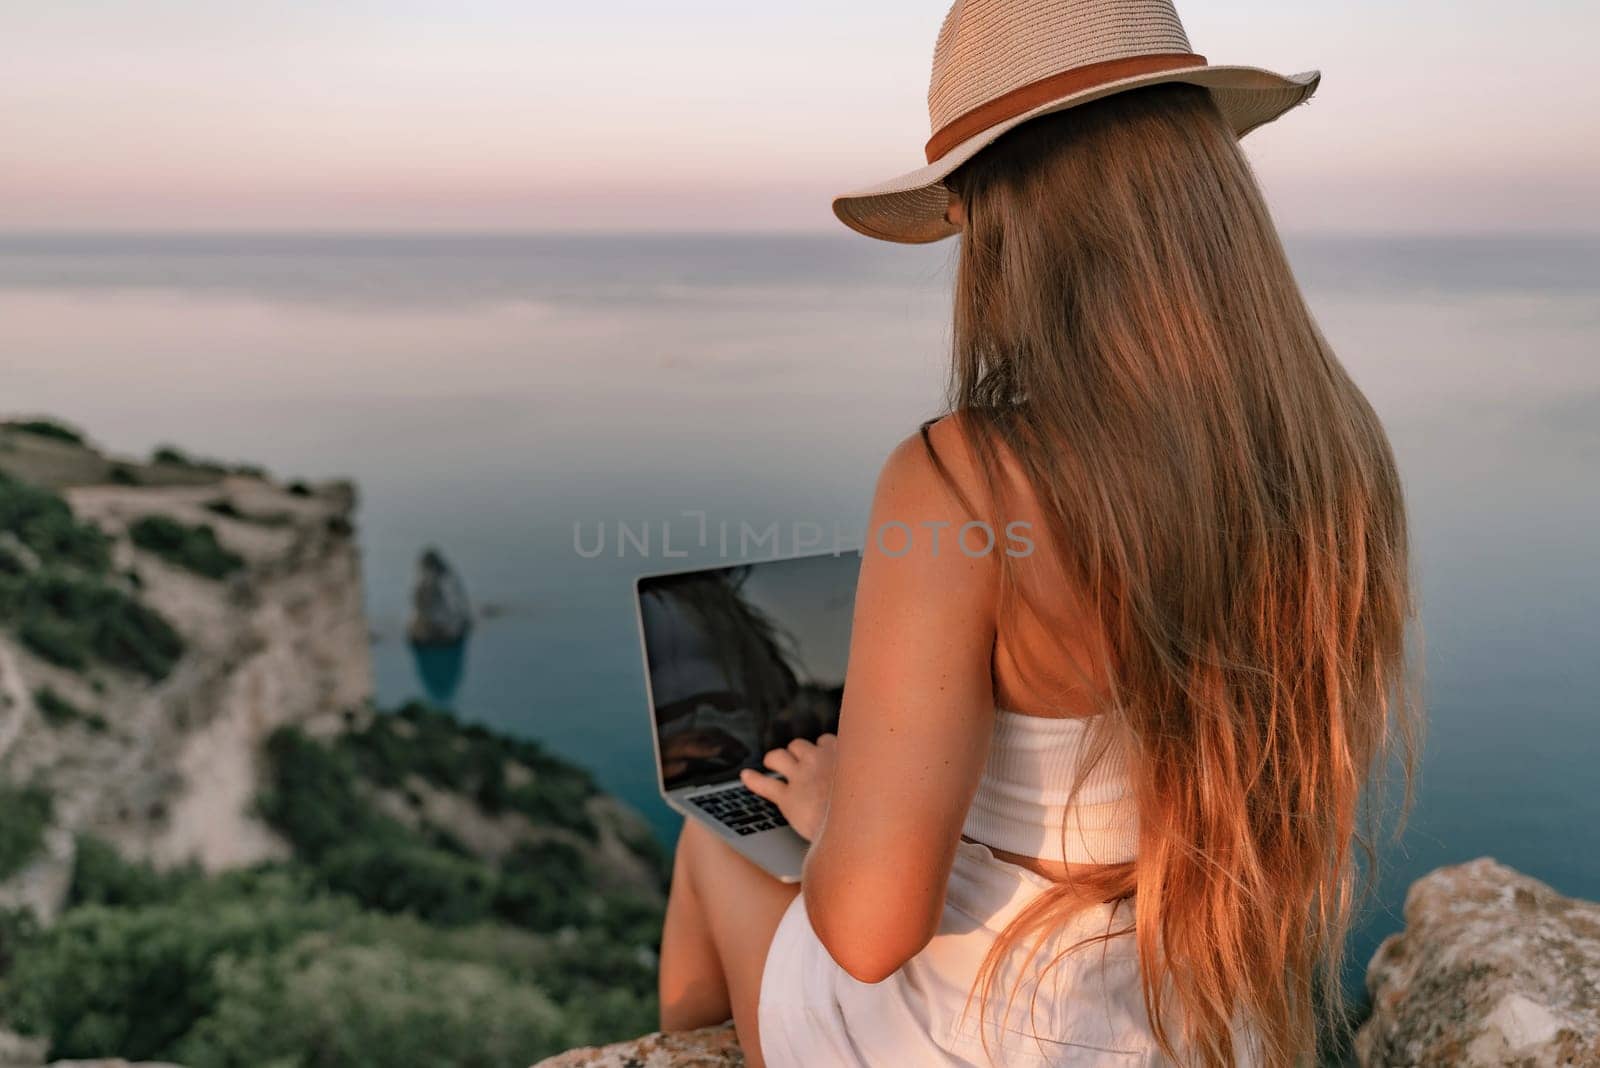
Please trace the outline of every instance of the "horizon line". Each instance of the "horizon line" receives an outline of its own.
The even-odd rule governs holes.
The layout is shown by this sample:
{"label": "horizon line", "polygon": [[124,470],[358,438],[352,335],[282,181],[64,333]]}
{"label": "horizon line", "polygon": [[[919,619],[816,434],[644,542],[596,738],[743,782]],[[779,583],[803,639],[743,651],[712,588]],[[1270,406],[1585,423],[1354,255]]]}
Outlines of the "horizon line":
{"label": "horizon line", "polygon": [[[808,227],[676,228],[492,228],[256,226],[226,227],[0,227],[0,240],[183,238],[316,239],[322,238],[371,239],[521,240],[535,238],[566,238],[661,240],[693,238],[815,238],[848,241],[871,241],[841,226],[832,228]],[[1532,228],[1312,228],[1280,228],[1283,238],[1416,239],[1512,238],[1550,240],[1600,240],[1600,227]],[[877,245],[896,244],[878,240]]]}

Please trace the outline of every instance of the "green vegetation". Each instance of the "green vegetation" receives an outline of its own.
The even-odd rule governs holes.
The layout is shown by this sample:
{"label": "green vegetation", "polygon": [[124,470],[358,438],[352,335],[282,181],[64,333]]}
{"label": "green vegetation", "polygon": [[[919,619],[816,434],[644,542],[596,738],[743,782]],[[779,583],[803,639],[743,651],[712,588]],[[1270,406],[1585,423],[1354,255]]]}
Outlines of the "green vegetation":
{"label": "green vegetation", "polygon": [[94,574],[104,573],[110,565],[110,539],[96,526],[76,520],[64,499],[55,493],[0,473],[0,531],[8,532],[37,557],[42,565],[54,565],[77,568]]}
{"label": "green vegetation", "polygon": [[102,581],[62,571],[40,570],[17,576],[0,574],[0,619],[12,623],[22,643],[44,659],[71,670],[82,670],[95,660],[157,680],[165,678],[183,651],[183,641],[166,620],[125,592]]}
{"label": "green vegetation", "polygon": [[26,554],[0,546],[0,621],[9,625],[23,644],[48,661],[73,670],[82,670],[95,660],[156,679],[165,677],[182,651],[182,641],[167,621],[114,583],[110,570],[112,541],[97,526],[78,520],[60,495],[0,473],[0,532],[10,535]]}
{"label": "green vegetation", "polygon": [[49,686],[35,690],[34,695],[35,704],[46,723],[52,727],[64,727],[80,722],[92,731],[103,732],[109,727],[103,716],[95,712],[86,712]]}
{"label": "green vegetation", "polygon": [[36,856],[43,843],[43,837],[53,815],[52,799],[48,792],[36,785],[20,786],[0,780],[0,879],[16,873]]}
{"label": "green vegetation", "polygon": [[108,471],[107,477],[109,482],[116,485],[124,485],[131,486],[143,484],[138,471],[130,465],[118,462],[111,465]]}
{"label": "green vegetation", "polygon": [[4,988],[4,1015],[12,1027],[52,1037],[52,1056],[60,1058],[93,1057],[112,1052],[139,1060],[168,1054],[195,1023],[217,1005],[219,965],[224,957],[271,952],[327,922],[330,906],[303,907],[290,895],[199,884],[167,902],[126,909],[89,905],[69,910],[54,926],[19,946]]}
{"label": "green vegetation", "polygon": [[171,444],[162,444],[154,449],[150,458],[150,464],[179,467],[219,476],[233,474],[264,479],[269,474],[264,467],[254,464],[232,464],[212,458],[196,457]]}
{"label": "green vegetation", "polygon": [[82,433],[73,428],[62,423],[46,419],[8,421],[3,424],[6,429],[80,446],[86,446],[87,442]]}
{"label": "green vegetation", "polygon": [[[496,918],[528,929],[548,931],[593,920],[591,903],[581,902],[567,889],[592,883],[585,857],[570,841],[554,838],[527,844],[495,863],[479,858],[454,841],[448,830],[422,821],[407,825],[380,809],[373,798],[378,789],[404,796],[412,780],[473,799],[484,813],[521,812],[536,826],[565,830],[580,841],[592,841],[598,833],[583,804],[597,792],[588,774],[547,754],[537,743],[519,741],[459,723],[448,714],[414,703],[328,742],[313,740],[294,728],[279,729],[266,745],[270,787],[258,802],[262,816],[288,839],[324,888],[350,896],[372,910],[409,913],[439,924],[465,924]],[[599,907],[623,915],[635,906],[631,901],[602,901]],[[524,779],[511,786],[509,768],[517,768]]]}
{"label": "green vegetation", "polygon": [[[470,796],[486,811],[493,814],[508,810],[522,813],[536,823],[568,828],[592,839],[596,831],[583,803],[598,792],[590,774],[549,754],[536,741],[512,739],[476,725],[462,724],[448,713],[411,701],[389,716],[374,717],[367,727],[345,734],[339,746],[350,755],[361,773],[383,787],[401,788],[408,776],[416,776],[437,787]],[[525,781],[513,785],[508,769],[519,766],[533,774]]]}
{"label": "green vegetation", "polygon": [[168,444],[159,446],[151,453],[150,464],[179,467],[198,472],[219,476],[227,474],[229,470],[228,465],[216,460],[193,457],[173,445]]}
{"label": "green vegetation", "polygon": [[34,692],[34,701],[45,721],[52,726],[61,726],[77,721],[83,717],[81,710],[69,700],[59,695],[51,687],[43,687]]}
{"label": "green vegetation", "polygon": [[129,527],[130,538],[136,546],[159,556],[170,563],[211,579],[221,579],[244,567],[244,558],[222,547],[210,525],[189,526],[165,516],[151,515],[140,518]]}
{"label": "green vegetation", "polygon": [[[52,1057],[168,1060],[198,1068],[430,1068],[442,1064],[487,1068],[530,1063],[560,1049],[624,1038],[655,1026],[654,951],[662,917],[658,898],[596,891],[587,845],[573,828],[538,821],[538,832],[500,861],[474,856],[440,827],[394,817],[379,798],[408,778],[474,795],[517,780],[527,802],[546,779],[554,795],[532,811],[594,789],[587,776],[536,747],[458,724],[444,713],[414,706],[326,740],[280,729],[267,744],[269,779],[260,810],[294,845],[293,860],[213,877],[192,868],[163,872],[126,860],[97,838],[79,839],[68,910],[48,931],[13,915],[0,914],[0,1017],[14,1030],[50,1036]],[[519,770],[486,773],[492,755]]]}
{"label": "green vegetation", "polygon": [[11,1026],[51,1036],[53,1058],[92,1058],[112,1050],[131,1059],[164,1059],[199,1068],[277,1065],[305,1068],[431,1068],[443,1064],[489,1068],[525,1064],[570,1046],[602,1041],[650,1027],[648,1002],[624,988],[603,986],[570,971],[575,953],[545,940],[494,927],[441,931],[409,919],[365,915],[345,899],[310,896],[285,872],[193,882],[166,902],[121,908],[92,905],[72,909],[49,931],[24,934],[0,997]]}
{"label": "green vegetation", "polygon": [[92,835],[80,835],[76,842],[73,873],[68,900],[68,906],[99,905],[114,907],[135,907],[170,902],[203,883],[204,877],[199,868],[191,865],[161,872],[145,864],[128,862],[108,843]]}
{"label": "green vegetation", "polygon": [[176,447],[169,445],[161,445],[153,450],[150,460],[151,464],[164,464],[188,467],[202,466],[207,467],[213,467],[217,465],[195,461]]}
{"label": "green vegetation", "polygon": [[35,704],[45,721],[52,726],[63,726],[77,721],[83,718],[84,714],[75,704],[60,695],[53,689],[47,686],[34,691]]}

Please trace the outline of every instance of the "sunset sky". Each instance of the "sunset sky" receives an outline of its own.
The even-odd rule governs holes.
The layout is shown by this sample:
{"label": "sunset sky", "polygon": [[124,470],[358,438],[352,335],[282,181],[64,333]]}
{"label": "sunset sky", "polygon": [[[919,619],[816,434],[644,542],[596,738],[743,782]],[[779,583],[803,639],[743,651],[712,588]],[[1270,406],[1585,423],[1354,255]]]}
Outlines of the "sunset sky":
{"label": "sunset sky", "polygon": [[[0,229],[829,230],[829,195],[915,167],[928,132],[924,97],[932,42],[946,5],[940,0],[710,0],[553,3],[549,0],[391,0],[387,3],[178,0],[9,0],[0,7]],[[1583,0],[1324,0],[1179,0],[1194,48],[1214,61],[1325,72],[1318,98],[1247,140],[1282,225],[1292,231],[1600,231],[1600,93],[1593,75],[1600,6]]]}

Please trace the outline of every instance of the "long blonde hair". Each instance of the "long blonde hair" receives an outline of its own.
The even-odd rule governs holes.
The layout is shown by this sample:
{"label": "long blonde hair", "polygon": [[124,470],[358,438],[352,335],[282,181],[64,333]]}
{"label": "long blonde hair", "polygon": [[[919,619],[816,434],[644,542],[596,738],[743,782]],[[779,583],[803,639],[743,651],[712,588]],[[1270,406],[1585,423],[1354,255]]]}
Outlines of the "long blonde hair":
{"label": "long blonde hair", "polygon": [[1069,598],[1085,605],[1103,633],[1106,720],[1129,745],[1140,823],[1138,861],[1057,884],[1002,933],[973,990],[986,1006],[1004,960],[1020,947],[1033,951],[1089,904],[1132,893],[1145,1003],[1156,1038],[1169,1056],[1187,1063],[1233,1065],[1237,1027],[1247,1021],[1265,1065],[1292,1065],[1315,1047],[1320,1006],[1339,1019],[1341,950],[1357,894],[1355,852],[1371,853],[1374,786],[1398,741],[1408,798],[1420,724],[1404,647],[1413,611],[1404,506],[1394,458],[1377,416],[1327,345],[1305,304],[1245,157],[1207,92],[1189,85],[1166,85],[1128,92],[1021,125],[950,176],[967,212],[957,271],[950,406],[967,423],[993,508],[1005,510],[1008,470],[1021,472],[1044,514],[1050,545],[1073,591],[1041,589],[1006,558],[1000,627],[1024,611],[1049,624]]}

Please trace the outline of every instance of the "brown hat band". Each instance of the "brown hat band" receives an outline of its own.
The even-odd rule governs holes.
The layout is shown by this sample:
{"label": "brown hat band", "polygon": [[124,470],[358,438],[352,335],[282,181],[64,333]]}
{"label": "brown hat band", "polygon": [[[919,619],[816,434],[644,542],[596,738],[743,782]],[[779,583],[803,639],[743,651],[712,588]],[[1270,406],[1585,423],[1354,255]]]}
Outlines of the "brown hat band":
{"label": "brown hat band", "polygon": [[925,150],[928,163],[932,164],[962,142],[995,126],[1050,102],[1123,79],[1189,67],[1206,66],[1206,57],[1191,53],[1159,53],[1133,56],[1093,63],[1063,71],[1012,90],[962,114],[937,131],[927,143]]}

